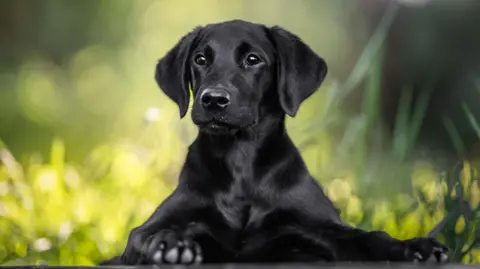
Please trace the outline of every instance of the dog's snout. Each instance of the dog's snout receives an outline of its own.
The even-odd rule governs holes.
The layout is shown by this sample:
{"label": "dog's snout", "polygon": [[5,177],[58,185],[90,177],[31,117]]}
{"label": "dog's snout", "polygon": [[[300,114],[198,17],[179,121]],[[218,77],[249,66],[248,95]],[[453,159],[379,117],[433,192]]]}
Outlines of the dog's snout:
{"label": "dog's snout", "polygon": [[226,90],[222,89],[211,89],[209,88],[204,91],[201,96],[200,100],[203,107],[207,109],[225,109],[230,103],[230,99],[231,101],[230,95]]}

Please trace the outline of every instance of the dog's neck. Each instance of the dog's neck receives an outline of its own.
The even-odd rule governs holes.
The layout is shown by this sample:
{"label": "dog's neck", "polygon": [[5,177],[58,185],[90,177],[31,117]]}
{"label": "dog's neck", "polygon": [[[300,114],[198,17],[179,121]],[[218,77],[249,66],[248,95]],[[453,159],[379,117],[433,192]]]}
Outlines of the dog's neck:
{"label": "dog's neck", "polygon": [[283,162],[288,158],[292,157],[292,153],[296,154],[296,149],[292,150],[294,146],[287,133],[285,125],[285,115],[273,115],[264,117],[255,125],[246,130],[239,131],[234,136],[218,136],[200,132],[197,138],[190,147],[189,155],[186,162],[195,161],[197,166],[201,166],[209,174],[207,176],[210,183],[218,182],[223,186],[227,186],[231,183],[241,181],[259,181],[272,171],[268,169],[276,167],[277,163]]}

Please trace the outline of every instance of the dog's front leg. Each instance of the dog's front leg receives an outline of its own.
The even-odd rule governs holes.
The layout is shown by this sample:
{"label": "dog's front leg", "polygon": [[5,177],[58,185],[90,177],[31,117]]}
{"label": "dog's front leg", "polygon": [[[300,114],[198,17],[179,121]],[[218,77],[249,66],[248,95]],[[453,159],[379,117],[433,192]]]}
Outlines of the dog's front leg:
{"label": "dog's front leg", "polygon": [[199,244],[194,241],[190,232],[191,228],[200,217],[198,213],[202,208],[198,201],[178,191],[176,191],[162,203],[145,223],[138,227],[132,230],[129,236],[126,248],[121,258],[121,262],[126,265],[147,264],[160,264],[164,263],[173,264],[187,264],[200,263],[202,260],[202,252]]}
{"label": "dog's front leg", "polygon": [[407,240],[400,240],[393,238],[384,232],[378,231],[368,231],[338,224],[333,224],[328,227],[322,228],[324,236],[328,239],[336,249],[337,260],[356,261],[393,261],[398,262],[413,261],[426,262],[424,261],[446,262],[448,258],[448,249],[443,245],[433,238],[419,237]]}

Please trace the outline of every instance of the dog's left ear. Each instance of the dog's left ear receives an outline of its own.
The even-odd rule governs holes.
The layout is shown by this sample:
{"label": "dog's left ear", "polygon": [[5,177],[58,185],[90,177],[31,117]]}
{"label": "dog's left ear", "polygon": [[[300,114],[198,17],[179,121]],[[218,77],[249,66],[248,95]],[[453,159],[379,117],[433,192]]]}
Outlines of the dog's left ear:
{"label": "dog's left ear", "polygon": [[191,56],[191,52],[194,42],[202,27],[197,27],[189,33],[182,37],[178,43],[157,63],[155,74],[155,78],[159,86],[166,95],[178,105],[181,119],[186,115],[188,109],[190,98],[190,88],[189,88],[191,80],[189,71],[190,65],[189,61]]}
{"label": "dog's left ear", "polygon": [[297,36],[278,26],[275,26],[268,29],[271,40],[276,49],[277,55],[277,67],[278,71],[277,78],[277,84],[281,107],[291,117],[295,116],[302,102],[315,92],[319,88],[327,73],[327,66],[325,61],[320,57],[307,45]]}

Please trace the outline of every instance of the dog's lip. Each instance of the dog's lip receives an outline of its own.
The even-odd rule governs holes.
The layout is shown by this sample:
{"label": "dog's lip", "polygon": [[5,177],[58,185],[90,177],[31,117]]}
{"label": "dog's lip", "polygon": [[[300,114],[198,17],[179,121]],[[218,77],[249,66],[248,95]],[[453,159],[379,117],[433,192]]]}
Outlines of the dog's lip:
{"label": "dog's lip", "polygon": [[203,128],[216,129],[233,129],[236,127],[228,123],[214,120],[206,122],[200,124],[200,125]]}
{"label": "dog's lip", "polygon": [[203,122],[205,123],[198,124],[200,128],[201,131],[214,135],[231,135],[235,133],[235,132],[239,130],[239,128],[231,124],[219,121],[212,120],[214,121]]}

